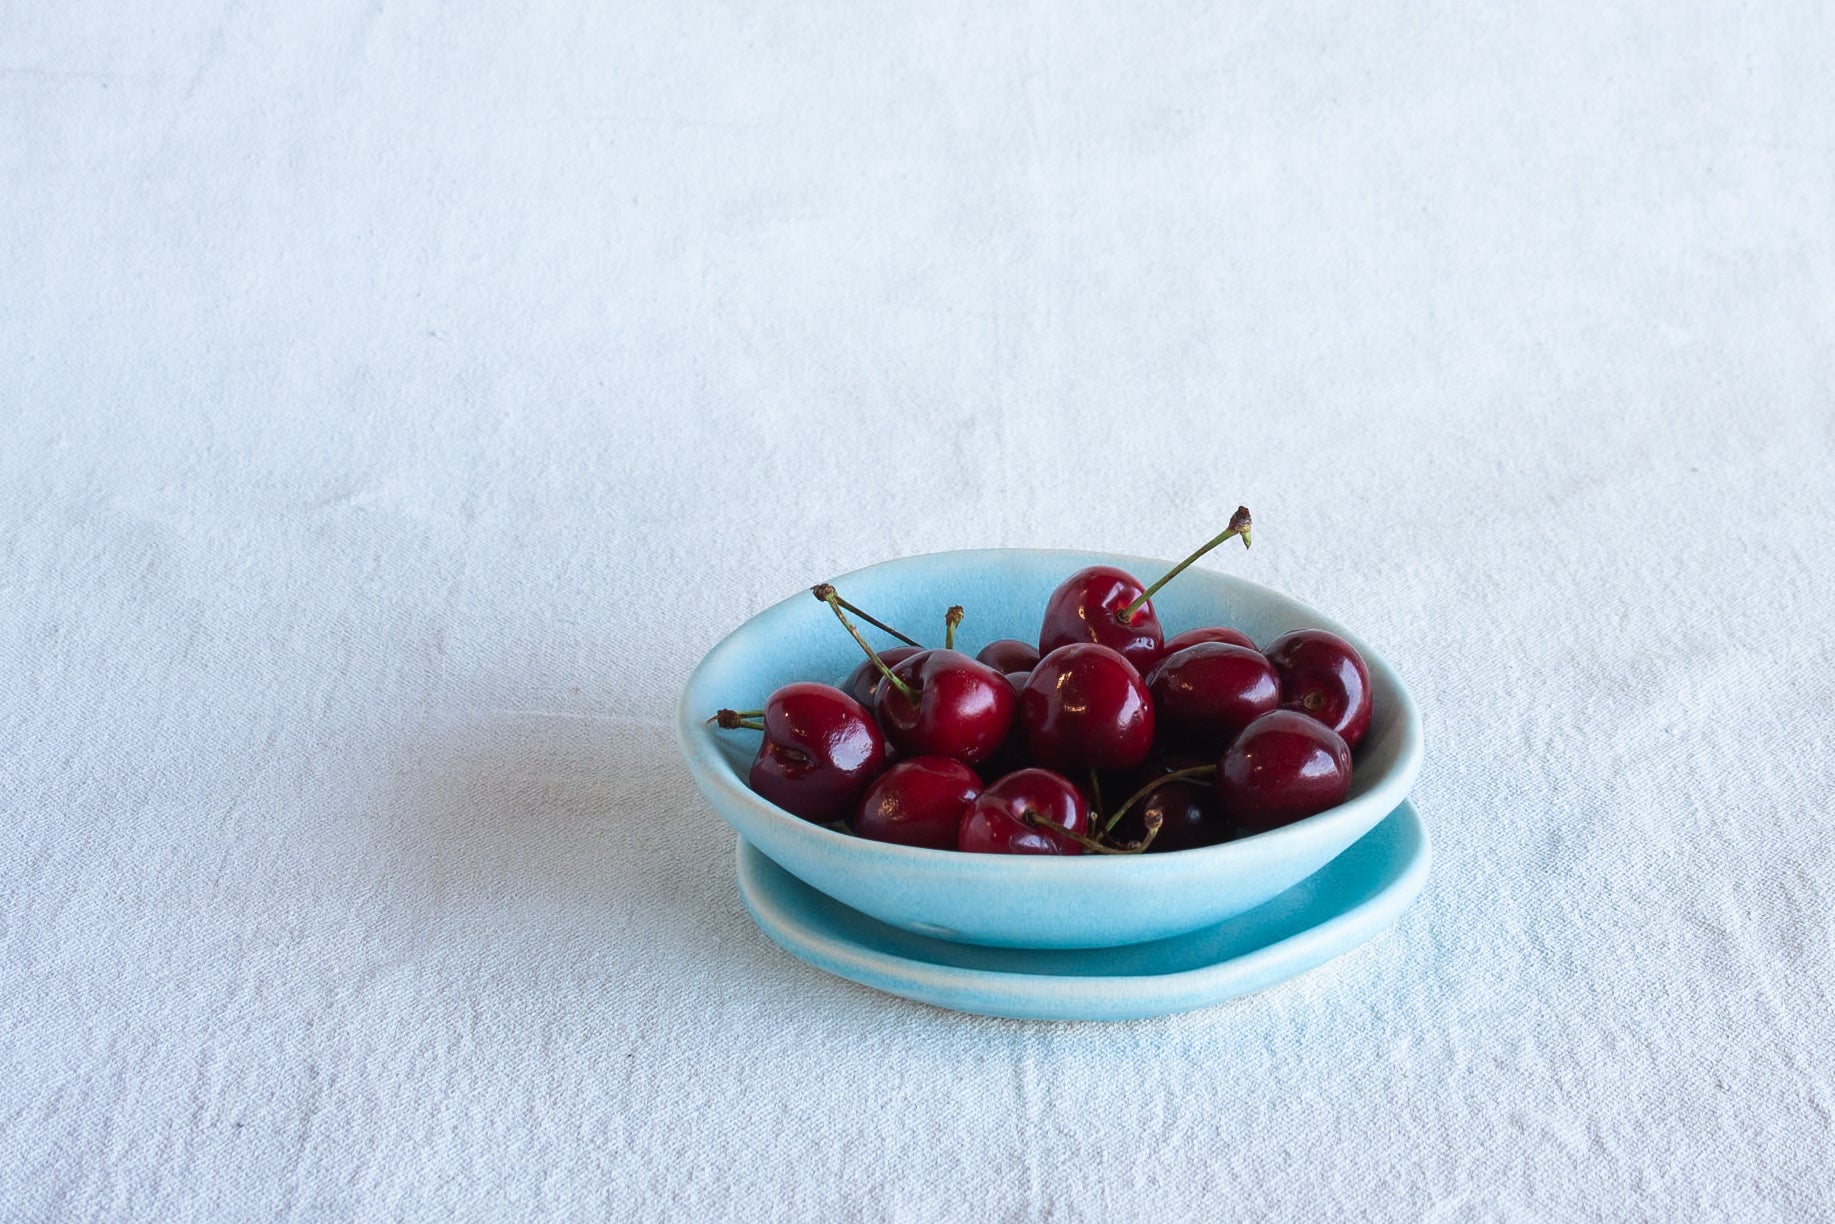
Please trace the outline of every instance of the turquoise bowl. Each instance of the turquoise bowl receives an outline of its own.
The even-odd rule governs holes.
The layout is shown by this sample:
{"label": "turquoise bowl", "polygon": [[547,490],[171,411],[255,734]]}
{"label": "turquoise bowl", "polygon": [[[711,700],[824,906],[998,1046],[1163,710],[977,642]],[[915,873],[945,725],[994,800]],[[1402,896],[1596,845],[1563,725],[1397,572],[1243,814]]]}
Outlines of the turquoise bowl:
{"label": "turquoise bowl", "polygon": [[[1372,676],[1374,707],[1371,728],[1357,750],[1351,795],[1339,806],[1279,829],[1209,848],[1151,855],[1051,857],[967,854],[899,846],[854,837],[794,817],[750,790],[745,781],[759,734],[721,731],[705,722],[719,707],[758,708],[775,688],[796,680],[840,681],[862,657],[827,607],[804,590],[750,618],[706,655],[689,680],[678,709],[678,741],[696,784],[722,818],[760,851],[801,881],[866,915],[915,934],[975,945],[1038,949],[1112,947],[1184,935],[1250,910],[1317,872],[1379,823],[1407,797],[1422,764],[1421,715],[1395,672],[1349,630],[1286,596],[1238,578],[1193,567],[1154,598],[1167,633],[1214,624],[1234,626],[1261,644],[1290,629],[1320,627],[1347,637],[1362,652]],[[924,640],[941,639],[942,612],[953,603],[968,609],[956,643],[970,653],[998,637],[1035,640],[1048,595],[1063,578],[1086,565],[1111,564],[1148,577],[1168,568],[1161,560],[1070,551],[1010,549],[937,553],[884,562],[833,580],[844,598]]]}

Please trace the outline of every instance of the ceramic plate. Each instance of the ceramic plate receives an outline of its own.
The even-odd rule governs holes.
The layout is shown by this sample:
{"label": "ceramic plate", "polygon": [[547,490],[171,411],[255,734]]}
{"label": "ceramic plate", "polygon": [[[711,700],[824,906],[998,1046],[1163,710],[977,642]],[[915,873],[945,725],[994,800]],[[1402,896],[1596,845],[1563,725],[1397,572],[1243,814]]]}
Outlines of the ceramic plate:
{"label": "ceramic plate", "polygon": [[1426,830],[1413,806],[1405,801],[1359,841],[1315,874],[1253,910],[1193,934],[1123,947],[1086,950],[1025,950],[957,944],[903,931],[862,914],[802,883],[741,838],[736,852],[739,894],[757,925],[778,945],[812,965],[857,983],[934,1006],[997,1017],[1072,1020],[1124,1020],[1188,1011],[1239,997],[1292,978],[1365,942],[1390,927],[1421,890],[1431,857]]}

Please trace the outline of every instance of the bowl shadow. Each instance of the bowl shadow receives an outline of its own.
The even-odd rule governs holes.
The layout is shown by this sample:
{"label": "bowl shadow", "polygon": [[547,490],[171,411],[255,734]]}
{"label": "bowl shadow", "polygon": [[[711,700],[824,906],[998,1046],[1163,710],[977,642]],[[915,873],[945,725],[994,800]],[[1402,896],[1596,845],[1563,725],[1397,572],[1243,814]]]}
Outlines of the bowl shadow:
{"label": "bowl shadow", "polygon": [[670,721],[568,712],[497,710],[477,719],[424,725],[398,744],[391,776],[375,809],[377,850],[391,857],[424,937],[462,941],[481,928],[514,936],[521,945],[581,941],[616,958],[639,948],[646,961],[677,958],[715,976],[764,954],[754,941],[733,883],[732,832],[705,805],[682,764]]}

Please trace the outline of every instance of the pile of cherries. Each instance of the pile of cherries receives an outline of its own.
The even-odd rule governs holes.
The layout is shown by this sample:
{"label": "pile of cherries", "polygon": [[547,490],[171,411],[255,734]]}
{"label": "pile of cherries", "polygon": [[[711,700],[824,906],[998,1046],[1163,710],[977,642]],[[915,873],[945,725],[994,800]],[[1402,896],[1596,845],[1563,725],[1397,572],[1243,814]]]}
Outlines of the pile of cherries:
{"label": "pile of cherries", "polygon": [[[1322,629],[1287,632],[1260,649],[1244,634],[1227,627],[1194,628],[1166,638],[1149,597],[1199,557],[1232,537],[1250,544],[1251,515],[1240,507],[1227,529],[1148,588],[1115,566],[1092,566],[1069,576],[1049,597],[1037,646],[1009,638],[990,643],[973,658],[953,648],[963,609],[948,610],[945,648],[927,650],[848,603],[828,583],[814,587],[868,657],[841,686],[796,682],[771,693],[761,711],[720,710],[710,722],[765,733],[748,775],[752,789],[780,807],[815,823],[845,825],[861,837],[935,849],[1022,854],[1134,853],[1196,848],[1276,828],[1343,802],[1352,780],[1352,752],[1370,725],[1372,702],[1367,666],[1350,643]],[[910,644],[876,652],[847,617],[849,612]]]}

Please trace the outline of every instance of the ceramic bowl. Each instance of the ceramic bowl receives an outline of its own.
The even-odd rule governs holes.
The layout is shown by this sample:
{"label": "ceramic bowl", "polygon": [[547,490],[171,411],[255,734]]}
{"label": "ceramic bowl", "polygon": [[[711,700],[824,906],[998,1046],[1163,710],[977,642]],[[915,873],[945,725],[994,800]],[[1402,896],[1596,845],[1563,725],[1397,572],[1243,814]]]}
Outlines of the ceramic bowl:
{"label": "ceramic bowl", "polygon": [[[1318,627],[1340,634],[1356,645],[1370,668],[1374,705],[1371,727],[1357,751],[1352,789],[1344,804],[1279,829],[1201,850],[1131,856],[1019,856],[968,854],[879,843],[819,826],[785,812],[748,789],[746,778],[759,734],[721,731],[704,721],[719,707],[758,708],[775,688],[795,680],[841,681],[862,656],[827,607],[804,590],[752,617],[709,652],[689,679],[678,710],[678,741],[697,785],[715,809],[739,834],[791,874],[858,911],[907,931],[952,941],[998,947],[1043,948],[1110,947],[1183,935],[1250,910],[1318,871],[1403,803],[1420,769],[1424,744],[1419,712],[1394,671],[1350,631],[1293,599],[1238,578],[1194,566],[1154,598],[1166,634],[1215,623],[1237,627],[1261,644],[1290,629]],[[1064,577],[1089,564],[1111,564],[1150,578],[1168,565],[1151,559],[1070,551],[1006,549],[939,553],[888,561],[833,580],[844,598],[925,641],[941,640],[943,610],[958,602],[968,610],[956,644],[970,654],[997,637],[1035,641],[1047,597]],[[891,642],[867,628],[876,645]]]}

